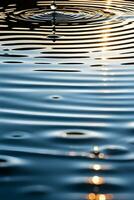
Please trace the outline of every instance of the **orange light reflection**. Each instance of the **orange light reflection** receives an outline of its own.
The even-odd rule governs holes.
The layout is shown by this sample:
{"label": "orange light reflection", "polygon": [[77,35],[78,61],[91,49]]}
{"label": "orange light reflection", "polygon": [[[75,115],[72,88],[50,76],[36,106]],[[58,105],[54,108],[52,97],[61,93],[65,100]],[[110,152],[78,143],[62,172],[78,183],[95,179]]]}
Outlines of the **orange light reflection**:
{"label": "orange light reflection", "polygon": [[103,182],[105,182],[103,177],[95,176],[94,176],[89,179],[89,183],[95,185],[101,185],[105,183]]}
{"label": "orange light reflection", "polygon": [[109,194],[100,194],[90,193],[88,196],[87,200],[112,200],[113,199],[113,195]]}

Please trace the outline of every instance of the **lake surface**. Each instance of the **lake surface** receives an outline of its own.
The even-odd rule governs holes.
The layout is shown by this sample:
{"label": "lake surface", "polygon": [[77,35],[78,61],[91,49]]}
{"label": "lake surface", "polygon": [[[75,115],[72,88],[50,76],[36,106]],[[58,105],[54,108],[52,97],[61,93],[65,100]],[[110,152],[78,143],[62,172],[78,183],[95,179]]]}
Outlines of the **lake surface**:
{"label": "lake surface", "polygon": [[134,194],[134,2],[129,0],[76,0],[57,1],[57,8],[50,7],[51,1],[23,0],[0,0],[0,7],[0,200],[7,200],[89,200],[134,200]]}

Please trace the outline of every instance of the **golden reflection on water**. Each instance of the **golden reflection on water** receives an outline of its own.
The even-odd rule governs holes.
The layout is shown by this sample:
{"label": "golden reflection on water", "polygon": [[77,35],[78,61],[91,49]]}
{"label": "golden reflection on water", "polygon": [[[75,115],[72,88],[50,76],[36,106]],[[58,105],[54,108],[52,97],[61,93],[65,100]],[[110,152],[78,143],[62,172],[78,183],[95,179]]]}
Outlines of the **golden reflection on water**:
{"label": "golden reflection on water", "polygon": [[111,8],[112,2],[114,0],[106,0],[106,9],[108,10],[105,10],[109,12]]}
{"label": "golden reflection on water", "polygon": [[[111,200],[113,199],[113,195],[111,194],[103,194],[100,188],[101,185],[102,187],[105,183],[105,178],[101,176],[98,175],[97,172],[104,170],[104,166],[103,166],[100,164],[93,164],[92,169],[93,170],[96,172],[96,175],[92,177],[90,177],[88,182],[90,182],[88,183],[94,185],[93,192],[88,194],[87,196],[87,200]],[[94,158],[100,158],[98,159],[105,158],[105,154],[101,153],[100,148],[98,146],[94,146],[93,149],[92,155],[93,154],[94,154]]]}
{"label": "golden reflection on water", "polygon": [[89,183],[93,184],[94,185],[101,185],[105,183],[104,178],[102,177],[96,176],[94,176],[89,179]]}
{"label": "golden reflection on water", "polygon": [[93,170],[98,171],[102,169],[101,165],[97,164],[94,164],[93,166]]}
{"label": "golden reflection on water", "polygon": [[112,1],[113,0],[107,0],[106,4],[107,2],[107,5],[111,5]]}
{"label": "golden reflection on water", "polygon": [[106,65],[108,62],[108,57],[109,53],[108,48],[110,39],[110,35],[111,29],[109,28],[106,29],[102,30],[101,35],[101,41],[102,41],[101,45],[101,49],[102,55],[101,56],[101,60],[105,62]]}
{"label": "golden reflection on water", "polygon": [[89,157],[91,158],[95,158],[104,159],[105,157],[105,156],[100,150],[98,146],[94,146],[93,149],[92,153],[91,151]]}
{"label": "golden reflection on water", "polygon": [[90,193],[87,198],[87,200],[112,200],[113,198],[114,197],[110,194],[100,194]]}

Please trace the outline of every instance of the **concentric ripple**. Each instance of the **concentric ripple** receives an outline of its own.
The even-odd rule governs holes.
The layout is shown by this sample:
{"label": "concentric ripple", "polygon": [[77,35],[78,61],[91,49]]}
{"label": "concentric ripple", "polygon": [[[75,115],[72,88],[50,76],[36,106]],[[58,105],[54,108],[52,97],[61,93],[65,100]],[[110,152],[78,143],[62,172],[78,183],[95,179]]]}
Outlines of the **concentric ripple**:
{"label": "concentric ripple", "polygon": [[81,5],[76,5],[76,7],[71,5],[70,6],[66,5],[59,5],[58,9],[55,12],[50,10],[51,9],[47,9],[47,7],[43,9],[38,9],[26,10],[22,11],[14,12],[12,17],[16,18],[16,19],[34,22],[52,22],[54,16],[55,14],[56,23],[67,23],[71,22],[80,23],[93,22],[103,20],[107,20],[111,18],[111,17],[115,15],[115,13],[113,13],[103,8],[99,8],[99,7],[94,8],[89,6],[85,7],[81,7]]}
{"label": "concentric ripple", "polygon": [[0,199],[5,200],[13,199],[18,200],[51,200],[55,199],[62,200],[133,200],[134,194],[134,134],[134,20],[134,2],[130,0],[77,0],[56,1],[57,5],[56,12],[49,9],[52,1],[34,0],[0,0],[0,7],[0,153]]}

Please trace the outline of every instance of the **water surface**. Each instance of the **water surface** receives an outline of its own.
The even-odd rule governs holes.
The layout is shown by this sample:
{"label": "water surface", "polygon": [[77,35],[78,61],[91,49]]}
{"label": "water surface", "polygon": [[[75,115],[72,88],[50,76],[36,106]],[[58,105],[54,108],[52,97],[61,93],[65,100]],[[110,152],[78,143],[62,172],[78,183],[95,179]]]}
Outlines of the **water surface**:
{"label": "water surface", "polygon": [[73,0],[57,1],[57,10],[54,16],[50,8],[51,1],[23,0],[0,0],[0,7],[0,127],[0,196],[2,200],[44,200],[133,200],[134,190],[134,121],[134,2],[129,0],[84,0],[79,1]]}

